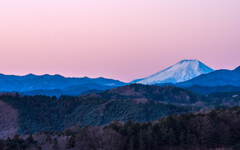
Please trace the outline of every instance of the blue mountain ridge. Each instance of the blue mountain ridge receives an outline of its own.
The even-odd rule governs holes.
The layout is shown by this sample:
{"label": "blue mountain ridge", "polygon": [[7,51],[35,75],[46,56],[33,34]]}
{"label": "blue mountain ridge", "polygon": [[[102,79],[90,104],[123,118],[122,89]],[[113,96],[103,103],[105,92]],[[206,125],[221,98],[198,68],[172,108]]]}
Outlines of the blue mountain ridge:
{"label": "blue mountain ridge", "polygon": [[223,69],[214,71],[210,73],[201,75],[190,80],[183,82],[175,84],[178,86],[185,87],[189,87],[194,85],[205,86],[211,87],[216,86],[224,86],[228,85],[235,86],[240,86],[240,66],[233,70],[229,70]]}
{"label": "blue mountain ridge", "polygon": [[116,80],[104,78],[100,77],[101,78],[90,78],[86,77],[80,78],[70,78],[64,77],[60,75],[51,75],[47,74],[43,75],[39,75],[29,74],[24,76],[8,75],[0,74],[0,92],[18,92],[29,95],[41,95],[39,94],[52,96],[55,95],[64,95],[62,94],[71,95],[79,95],[82,93],[89,91],[101,91],[125,85],[126,83]]}

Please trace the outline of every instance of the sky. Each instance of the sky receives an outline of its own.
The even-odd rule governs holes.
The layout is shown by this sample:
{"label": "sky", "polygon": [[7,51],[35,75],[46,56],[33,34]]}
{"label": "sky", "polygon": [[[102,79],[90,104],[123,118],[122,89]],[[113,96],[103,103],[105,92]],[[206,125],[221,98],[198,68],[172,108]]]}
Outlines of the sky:
{"label": "sky", "polygon": [[69,77],[81,77],[86,76],[94,78],[99,76],[121,80],[126,82],[151,75],[168,67],[183,59],[197,59],[214,69],[233,69],[240,65],[240,0],[125,0],[0,0],[0,72],[6,74],[24,75],[30,73],[39,74],[60,74]]}

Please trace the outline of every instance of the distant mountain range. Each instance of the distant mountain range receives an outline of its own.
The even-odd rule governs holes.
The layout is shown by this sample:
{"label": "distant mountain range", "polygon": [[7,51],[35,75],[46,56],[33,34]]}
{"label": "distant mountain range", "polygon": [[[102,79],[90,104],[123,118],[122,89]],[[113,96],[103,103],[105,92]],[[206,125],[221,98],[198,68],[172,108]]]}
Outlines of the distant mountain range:
{"label": "distant mountain range", "polygon": [[51,96],[56,95],[54,96],[67,95],[79,95],[83,93],[88,93],[88,91],[102,91],[113,88],[125,85],[125,83],[117,80],[102,78],[96,78],[94,79],[85,77],[83,78],[67,78],[60,75],[40,75],[40,76],[32,74],[29,74],[25,76],[6,75],[0,74],[0,91],[3,92],[18,92],[29,95],[46,95]]}
{"label": "distant mountain range", "polygon": [[132,81],[132,83],[138,83],[151,85],[152,84],[170,83],[174,83],[183,82],[192,79],[202,74],[206,74],[211,72],[213,71],[215,71],[201,62],[197,60],[183,60],[170,67],[155,74],[145,78]]}
{"label": "distant mountain range", "polygon": [[17,92],[21,93],[25,95],[41,95],[54,96],[69,95],[76,96],[91,93],[101,92],[110,89],[134,83],[150,85],[158,85],[163,86],[170,85],[180,87],[191,90],[197,93],[202,94],[208,94],[214,92],[223,92],[240,91],[240,66],[233,70],[217,70],[215,71],[201,62],[197,60],[182,60],[174,65],[151,76],[142,79],[138,79],[133,81],[129,83],[125,83],[117,80],[102,78],[90,78],[86,77],[80,78],[70,78],[64,77],[60,75],[39,75],[29,74],[24,76],[8,75],[0,74],[0,92]]}

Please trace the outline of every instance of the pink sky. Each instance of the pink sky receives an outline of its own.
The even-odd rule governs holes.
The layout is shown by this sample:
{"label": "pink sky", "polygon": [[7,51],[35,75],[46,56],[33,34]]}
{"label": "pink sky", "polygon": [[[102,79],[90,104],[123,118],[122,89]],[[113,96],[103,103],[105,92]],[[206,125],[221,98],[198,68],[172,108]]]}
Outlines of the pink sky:
{"label": "pink sky", "polygon": [[219,69],[221,68],[232,69],[240,65],[240,0],[126,0],[2,0],[0,3],[0,72],[6,74],[17,74],[21,75],[29,73],[42,74],[61,74],[65,76],[78,76],[98,77],[100,76],[127,81],[148,76],[176,63],[182,59],[198,59],[213,69]]}

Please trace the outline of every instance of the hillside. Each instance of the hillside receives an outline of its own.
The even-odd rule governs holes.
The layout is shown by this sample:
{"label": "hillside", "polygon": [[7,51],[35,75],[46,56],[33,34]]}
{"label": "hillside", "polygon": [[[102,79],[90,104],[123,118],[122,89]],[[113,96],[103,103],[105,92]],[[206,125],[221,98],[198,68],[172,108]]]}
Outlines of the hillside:
{"label": "hillside", "polygon": [[0,97],[1,100],[9,105],[13,108],[18,112],[18,124],[19,128],[18,133],[21,134],[28,134],[38,132],[44,130],[48,130],[52,131],[61,130],[73,125],[83,126],[88,125],[93,126],[98,125],[98,126],[106,124],[114,120],[118,120],[125,121],[129,120],[141,122],[145,121],[154,120],[158,119],[159,117],[166,116],[172,114],[178,114],[188,112],[191,110],[186,107],[178,106],[167,104],[157,103],[150,101],[144,104],[140,103],[140,104],[133,101],[113,100],[102,100],[98,98],[85,98],[81,97],[61,96],[58,100],[56,97],[38,96],[25,96],[2,94]]}
{"label": "hillside", "polygon": [[[95,93],[87,94],[80,97],[87,98],[97,98],[103,100],[114,100],[114,101],[118,100],[131,101],[137,103],[142,103],[144,104],[150,101],[167,104],[180,105],[184,106],[188,106],[199,109],[211,109],[215,107],[223,107],[240,106],[240,96],[239,91],[237,87],[233,88],[237,91],[234,92],[230,90],[229,92],[215,92],[214,89],[212,91],[208,91],[208,95],[201,95],[193,92],[187,89],[171,86],[144,85],[140,84],[132,84],[108,90],[104,92]],[[205,87],[199,87],[204,91],[209,89],[210,88],[203,89]],[[223,91],[227,90],[223,88]],[[217,96],[221,94],[221,97]],[[209,87],[212,89],[214,87]]]}
{"label": "hillside", "polygon": [[0,100],[0,116],[1,114],[0,121],[0,138],[1,138],[11,135],[15,135],[17,132],[19,128],[18,125],[18,114],[17,110],[13,109],[11,106],[4,102]]}
{"label": "hillside", "polygon": [[95,97],[103,99],[114,100],[134,100],[132,99],[140,100],[151,101],[167,103],[178,104],[192,104],[197,102],[201,100],[201,96],[190,91],[180,88],[172,86],[164,86],[150,85],[134,84],[130,84],[132,85],[128,85],[104,91],[106,92],[90,94],[83,97]]}

